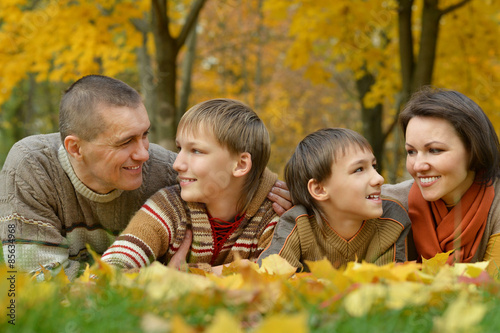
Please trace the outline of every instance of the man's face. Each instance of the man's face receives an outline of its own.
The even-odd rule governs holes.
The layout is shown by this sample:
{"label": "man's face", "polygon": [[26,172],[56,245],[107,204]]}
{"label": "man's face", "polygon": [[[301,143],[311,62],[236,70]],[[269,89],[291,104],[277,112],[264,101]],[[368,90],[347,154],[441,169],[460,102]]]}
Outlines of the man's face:
{"label": "man's face", "polygon": [[100,111],[105,125],[105,130],[94,139],[90,141],[80,140],[80,148],[82,163],[75,170],[80,180],[95,192],[105,194],[115,189],[132,190],[139,188],[142,183],[142,167],[149,157],[148,149],[149,145],[148,134],[150,123],[145,106],[142,104],[136,108],[109,106],[101,107]]}

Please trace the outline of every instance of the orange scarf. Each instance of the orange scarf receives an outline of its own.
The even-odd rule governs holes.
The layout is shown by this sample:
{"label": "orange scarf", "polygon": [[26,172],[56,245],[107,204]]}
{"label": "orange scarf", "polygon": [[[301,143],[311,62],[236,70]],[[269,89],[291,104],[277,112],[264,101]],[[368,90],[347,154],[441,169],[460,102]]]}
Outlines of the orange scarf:
{"label": "orange scarf", "polygon": [[412,223],[413,237],[420,262],[420,256],[426,259],[432,258],[438,253],[447,252],[456,248],[455,253],[448,258],[449,265],[456,261],[463,262],[470,262],[474,256],[481,241],[486,225],[488,214],[495,195],[493,186],[482,186],[475,181],[461,199],[459,203],[449,211],[442,199],[431,202],[424,199],[417,184],[413,183],[409,193],[408,201],[409,209],[409,216]]}

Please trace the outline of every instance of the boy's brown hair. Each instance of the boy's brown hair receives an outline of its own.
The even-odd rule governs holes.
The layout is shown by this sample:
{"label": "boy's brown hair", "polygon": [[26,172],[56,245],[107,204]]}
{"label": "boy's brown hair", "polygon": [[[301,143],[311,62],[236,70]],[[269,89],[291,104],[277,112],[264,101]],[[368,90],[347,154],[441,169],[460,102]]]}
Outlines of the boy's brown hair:
{"label": "boy's brown hair", "polygon": [[308,191],[308,180],[313,179],[320,183],[328,179],[332,174],[332,166],[338,159],[345,155],[346,151],[351,147],[358,147],[363,150],[373,151],[371,146],[367,140],[361,135],[353,130],[341,128],[327,128],[319,130],[308,135],[298,144],[293,155],[287,163],[284,170],[285,180],[290,191],[293,204],[297,205],[300,204],[310,210],[314,208],[320,210],[316,202]]}
{"label": "boy's brown hair", "polygon": [[250,171],[247,176],[238,205],[238,209],[241,213],[245,212],[259,185],[259,180],[263,173],[269,160],[271,148],[269,134],[263,122],[258,116],[250,107],[243,103],[235,100],[229,99],[218,98],[199,103],[191,108],[184,114],[179,123],[177,133],[193,133],[201,129],[204,129],[212,133],[219,144],[223,147],[227,149],[233,154],[239,154],[247,151],[251,156],[252,166]]}

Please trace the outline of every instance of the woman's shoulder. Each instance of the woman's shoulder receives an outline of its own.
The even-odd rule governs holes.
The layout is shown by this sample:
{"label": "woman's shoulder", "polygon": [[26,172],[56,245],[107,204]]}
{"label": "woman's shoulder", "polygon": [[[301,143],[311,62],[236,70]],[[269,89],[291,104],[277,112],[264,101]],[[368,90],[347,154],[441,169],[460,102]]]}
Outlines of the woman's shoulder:
{"label": "woman's shoulder", "polygon": [[413,184],[414,180],[410,179],[396,184],[384,184],[382,187],[382,196],[392,198],[400,202],[407,211],[408,207],[408,196],[410,189]]}

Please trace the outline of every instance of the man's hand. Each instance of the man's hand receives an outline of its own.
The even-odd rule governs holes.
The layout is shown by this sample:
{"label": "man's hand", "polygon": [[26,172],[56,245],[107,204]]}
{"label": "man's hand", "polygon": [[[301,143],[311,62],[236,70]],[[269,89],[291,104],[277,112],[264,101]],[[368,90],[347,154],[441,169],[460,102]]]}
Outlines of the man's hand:
{"label": "man's hand", "polygon": [[291,197],[287,186],[285,182],[278,180],[274,185],[267,197],[273,202],[273,208],[279,216],[283,215],[286,211],[292,207]]}
{"label": "man's hand", "polygon": [[192,240],[192,230],[187,228],[186,233],[184,239],[182,243],[177,251],[172,257],[167,266],[175,269],[180,270],[182,265],[186,264],[186,258],[191,246]]}

